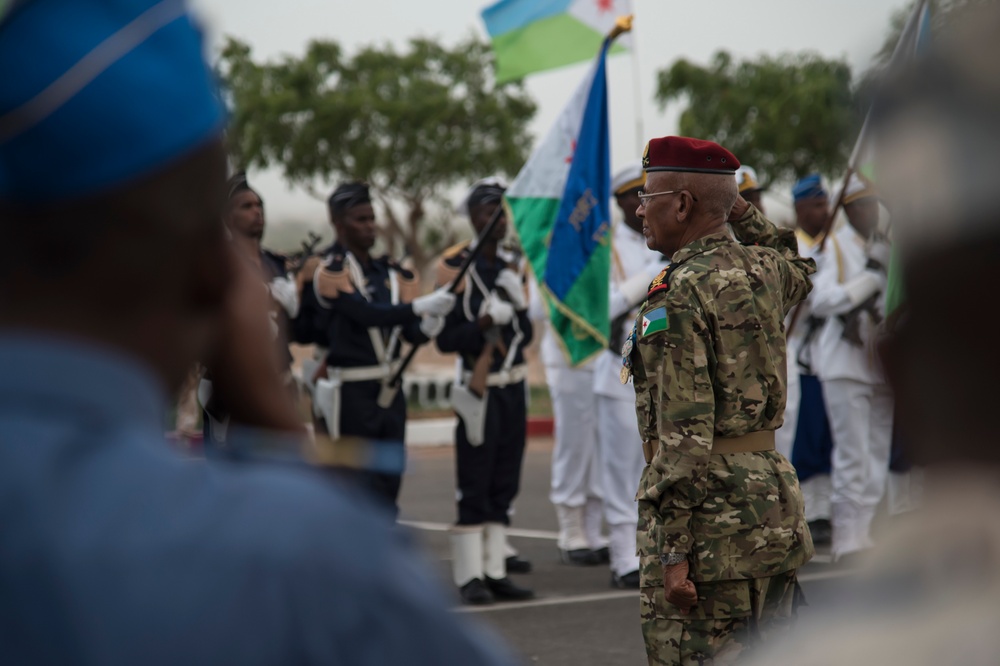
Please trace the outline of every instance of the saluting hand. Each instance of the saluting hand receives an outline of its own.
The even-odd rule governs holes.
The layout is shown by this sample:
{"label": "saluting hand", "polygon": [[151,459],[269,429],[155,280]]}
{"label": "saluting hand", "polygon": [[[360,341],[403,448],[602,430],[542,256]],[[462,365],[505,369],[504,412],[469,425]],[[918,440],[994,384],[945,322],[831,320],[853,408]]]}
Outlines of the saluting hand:
{"label": "saluting hand", "polygon": [[745,215],[751,204],[744,199],[743,197],[738,195],[736,202],[731,210],[727,221],[731,223],[740,219]]}

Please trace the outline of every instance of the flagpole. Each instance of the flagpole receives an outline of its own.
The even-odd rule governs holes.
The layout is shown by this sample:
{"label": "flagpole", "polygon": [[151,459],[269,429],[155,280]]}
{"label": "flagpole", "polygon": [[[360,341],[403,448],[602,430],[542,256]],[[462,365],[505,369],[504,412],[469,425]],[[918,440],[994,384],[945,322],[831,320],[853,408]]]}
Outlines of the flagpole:
{"label": "flagpole", "polygon": [[[858,162],[863,154],[868,141],[871,113],[871,107],[869,107],[857,140],[851,154],[838,196],[823,228],[822,235],[819,245],[819,251],[823,251],[826,241],[832,230],[837,213],[842,205],[851,176],[858,171]],[[903,55],[903,50],[909,41],[918,39],[919,24],[927,9],[927,0],[923,0],[915,9],[907,21],[890,58],[887,69],[891,70],[893,66]]]}
{"label": "flagpole", "polygon": [[641,84],[640,65],[638,53],[638,45],[634,29],[632,32],[632,67],[633,79],[634,111],[636,130],[636,144],[637,154],[640,154],[644,147],[645,143],[645,138],[643,104],[643,99],[641,89]]}

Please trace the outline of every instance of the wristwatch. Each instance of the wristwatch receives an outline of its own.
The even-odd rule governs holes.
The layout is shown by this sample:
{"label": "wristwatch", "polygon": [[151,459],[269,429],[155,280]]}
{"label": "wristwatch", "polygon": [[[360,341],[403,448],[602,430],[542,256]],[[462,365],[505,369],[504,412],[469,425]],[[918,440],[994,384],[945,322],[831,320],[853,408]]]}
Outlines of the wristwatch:
{"label": "wristwatch", "polygon": [[663,566],[672,566],[680,564],[687,560],[687,555],[684,553],[672,552],[668,554],[660,554],[660,561]]}

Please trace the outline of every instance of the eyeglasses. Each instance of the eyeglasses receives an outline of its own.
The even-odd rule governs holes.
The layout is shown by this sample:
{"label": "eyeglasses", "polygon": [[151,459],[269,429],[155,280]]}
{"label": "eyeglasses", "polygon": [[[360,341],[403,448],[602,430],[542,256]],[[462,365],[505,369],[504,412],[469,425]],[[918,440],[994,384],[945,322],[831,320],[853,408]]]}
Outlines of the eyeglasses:
{"label": "eyeglasses", "polygon": [[[687,190],[670,190],[672,191],[667,191],[652,193],[639,192],[638,197],[640,201],[640,207],[645,207],[650,199],[659,196],[678,193],[686,191]],[[697,201],[697,199],[692,196],[693,201]]]}

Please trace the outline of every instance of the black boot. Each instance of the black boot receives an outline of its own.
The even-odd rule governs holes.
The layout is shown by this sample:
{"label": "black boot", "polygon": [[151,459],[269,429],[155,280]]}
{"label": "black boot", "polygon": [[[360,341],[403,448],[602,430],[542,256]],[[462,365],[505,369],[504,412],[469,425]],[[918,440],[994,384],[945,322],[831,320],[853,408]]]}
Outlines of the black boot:
{"label": "black boot", "polygon": [[601,564],[610,564],[610,552],[609,547],[605,546],[605,547],[600,548],[593,551]]}
{"label": "black boot", "polygon": [[485,579],[486,584],[495,599],[499,601],[510,600],[516,601],[530,599],[534,597],[533,591],[520,587],[513,583],[509,577],[505,577],[501,579],[494,579],[487,576]]}
{"label": "black boot", "polygon": [[613,587],[623,589],[640,589],[640,572],[636,570],[620,576],[612,571],[611,586]]}
{"label": "black boot", "polygon": [[808,523],[814,545],[829,545],[832,541],[832,526],[830,520],[826,519],[816,519]]}
{"label": "black boot", "polygon": [[460,588],[460,593],[463,603],[470,605],[487,605],[493,603],[494,597],[486,583],[481,579],[475,578],[470,581]]}
{"label": "black boot", "polygon": [[573,550],[560,550],[561,556],[563,563],[578,566],[595,566],[601,564],[601,558],[596,552],[588,548],[584,548]]}
{"label": "black boot", "polygon": [[531,572],[532,568],[531,562],[523,559],[515,555],[513,555],[506,558],[505,563],[506,569],[508,573],[526,574]]}

